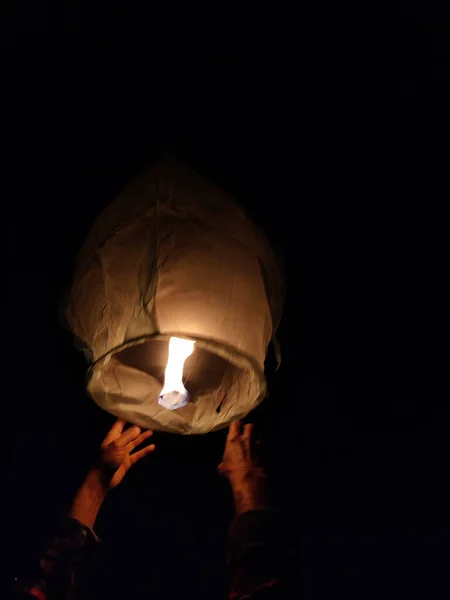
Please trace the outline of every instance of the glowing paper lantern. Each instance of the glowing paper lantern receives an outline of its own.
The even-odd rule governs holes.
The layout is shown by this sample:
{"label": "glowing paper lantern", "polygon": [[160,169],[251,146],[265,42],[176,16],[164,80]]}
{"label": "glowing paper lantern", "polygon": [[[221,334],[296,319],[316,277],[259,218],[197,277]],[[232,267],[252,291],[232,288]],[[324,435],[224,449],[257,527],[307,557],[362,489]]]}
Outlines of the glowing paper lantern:
{"label": "glowing paper lantern", "polygon": [[90,363],[87,388],[94,400],[107,411],[144,427],[185,434],[206,432],[223,427],[251,411],[264,398],[266,387],[263,372],[266,350],[281,316],[283,293],[282,278],[270,245],[262,233],[224,192],[187,168],[172,160],[164,160],[146,171],[125,189],[97,219],[80,253],[66,315],[75,336],[82,343]]}

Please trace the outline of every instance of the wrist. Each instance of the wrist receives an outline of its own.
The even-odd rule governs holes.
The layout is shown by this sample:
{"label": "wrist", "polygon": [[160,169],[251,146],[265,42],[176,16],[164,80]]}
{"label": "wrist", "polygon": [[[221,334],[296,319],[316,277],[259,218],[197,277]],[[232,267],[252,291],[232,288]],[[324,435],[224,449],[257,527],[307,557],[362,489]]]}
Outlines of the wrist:
{"label": "wrist", "polygon": [[266,479],[266,473],[262,471],[247,473],[245,476],[241,475],[230,480],[236,510],[237,514],[256,509],[267,508],[269,504]]}
{"label": "wrist", "polygon": [[88,473],[82,485],[86,489],[90,491],[91,493],[100,497],[105,497],[109,490],[109,487],[105,477],[102,471],[99,467],[95,466]]}
{"label": "wrist", "polygon": [[235,471],[231,473],[228,477],[228,479],[233,491],[236,489],[247,488],[262,487],[266,486],[266,481],[267,477],[265,471],[259,468],[258,469],[244,470]]}
{"label": "wrist", "polygon": [[238,515],[248,511],[253,510],[268,508],[269,504],[265,488],[256,490],[248,488],[240,488],[233,491],[233,496],[236,513]]}

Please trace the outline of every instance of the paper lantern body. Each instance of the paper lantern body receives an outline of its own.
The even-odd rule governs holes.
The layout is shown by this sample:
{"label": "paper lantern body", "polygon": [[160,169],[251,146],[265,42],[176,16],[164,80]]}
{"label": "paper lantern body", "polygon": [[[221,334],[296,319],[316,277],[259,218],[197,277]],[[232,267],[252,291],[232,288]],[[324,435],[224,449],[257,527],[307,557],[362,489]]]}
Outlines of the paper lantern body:
{"label": "paper lantern body", "polygon": [[[270,245],[262,233],[224,192],[175,161],[165,160],[147,170],[121,193],[118,197],[97,219],[80,253],[66,314],[75,337],[82,342],[91,364],[88,379],[88,392],[99,405],[109,412],[143,427],[183,434],[204,433],[223,427],[248,413],[263,399],[266,389],[263,371],[267,348],[281,315],[283,288],[282,278]],[[168,354],[168,343],[171,336],[195,340],[194,352],[185,362],[184,383],[191,396],[188,404],[177,410],[168,410],[156,402],[163,383]]]}

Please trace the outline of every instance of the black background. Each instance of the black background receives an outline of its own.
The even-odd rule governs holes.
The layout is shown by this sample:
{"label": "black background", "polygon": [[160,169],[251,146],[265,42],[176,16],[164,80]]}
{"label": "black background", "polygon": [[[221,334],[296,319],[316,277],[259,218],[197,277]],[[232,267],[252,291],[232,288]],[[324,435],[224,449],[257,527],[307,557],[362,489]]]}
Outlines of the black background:
{"label": "black background", "polygon": [[[30,570],[53,527],[68,505],[113,418],[96,407],[84,392],[85,363],[58,322],[58,305],[71,277],[76,252],[95,218],[128,180],[168,150],[232,193],[266,232],[285,262],[288,298],[279,335],[284,361],[276,374],[271,356],[267,366],[270,396],[254,417],[263,431],[275,502],[290,509],[299,540],[299,564],[306,598],[448,597],[449,520],[448,461],[450,412],[448,256],[450,27],[443,6],[394,3],[378,10],[305,8],[298,14],[231,11],[225,7],[183,14],[175,7],[151,7],[145,14],[65,1],[56,9],[14,3],[6,8],[2,37],[3,223],[7,224],[6,293],[3,298],[2,440],[5,463],[2,480],[2,550],[5,586]],[[224,431],[198,438],[156,434],[157,453],[134,469],[104,505],[96,529],[110,549],[90,587],[93,597],[176,597],[197,592],[199,598],[222,598],[226,587],[225,534],[233,515],[230,494],[215,470],[222,454]]]}

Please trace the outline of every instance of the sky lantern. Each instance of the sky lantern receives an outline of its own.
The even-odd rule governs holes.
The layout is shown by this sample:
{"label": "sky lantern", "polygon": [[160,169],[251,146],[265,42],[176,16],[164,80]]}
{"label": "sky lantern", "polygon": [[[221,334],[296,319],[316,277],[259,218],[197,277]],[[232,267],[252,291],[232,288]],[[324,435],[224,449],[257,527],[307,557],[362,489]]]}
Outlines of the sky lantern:
{"label": "sky lantern", "polygon": [[283,280],[273,252],[265,236],[234,201],[225,192],[173,159],[164,159],[141,174],[98,217],[80,252],[66,311],[66,317],[75,337],[82,345],[89,363],[87,390],[97,404],[110,413],[146,428],[182,434],[201,434],[221,428],[249,413],[265,396],[264,362],[268,346],[280,321],[283,298]]}

